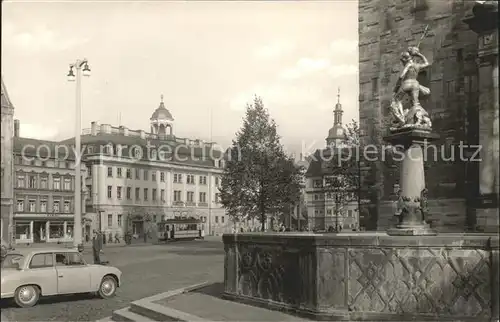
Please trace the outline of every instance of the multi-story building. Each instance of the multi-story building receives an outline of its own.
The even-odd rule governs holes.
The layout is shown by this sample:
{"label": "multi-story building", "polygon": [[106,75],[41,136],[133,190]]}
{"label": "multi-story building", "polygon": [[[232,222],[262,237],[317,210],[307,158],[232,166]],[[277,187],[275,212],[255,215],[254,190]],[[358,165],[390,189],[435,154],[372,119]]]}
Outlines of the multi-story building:
{"label": "multi-story building", "polygon": [[75,160],[75,154],[71,148],[53,141],[46,141],[20,137],[19,121],[15,119],[14,132],[14,146],[13,151],[15,176],[14,181],[14,203],[13,226],[15,243],[73,242],[74,221],[75,166],[81,166],[82,183],[86,176],[86,167]]}
{"label": "multi-story building", "polygon": [[13,122],[14,107],[9,98],[2,76],[1,81],[1,174],[0,182],[1,192],[1,212],[0,231],[2,239],[12,243],[11,235],[12,231],[13,199],[14,192],[13,191]]}
{"label": "multi-story building", "polygon": [[343,112],[339,94],[339,98],[334,110],[334,121],[326,139],[326,149],[318,150],[310,157],[309,165],[305,175],[306,179],[306,184],[305,188],[306,196],[306,202],[309,230],[330,230],[334,229],[347,230],[355,230],[359,229],[359,223],[358,200],[357,195],[358,189],[355,187],[341,187],[342,191],[333,189],[329,183],[330,179],[334,174],[335,162],[332,154],[338,153],[347,147],[342,143],[345,141],[344,129],[342,123],[342,116]]}
{"label": "multi-story building", "polygon": [[[220,234],[233,228],[218,199],[218,188],[223,168],[222,152],[216,149],[213,143],[177,137],[173,132],[174,119],[162,101],[150,118],[151,132],[129,129],[124,126],[117,127],[106,124],[91,123],[91,128],[84,130],[81,140],[84,151],[84,158],[88,171],[86,185],[89,196],[86,207],[87,213],[94,213],[93,228],[113,235],[117,234],[121,236],[128,231],[138,236],[153,230],[154,223],[166,219],[177,217],[196,217],[203,221],[206,234]],[[62,141],[70,145],[74,139]]]}
{"label": "multi-story building", "polygon": [[[366,144],[382,145],[386,129],[383,125],[390,114],[389,107],[393,88],[401,69],[400,53],[410,46],[419,45],[420,51],[431,61],[431,67],[419,75],[418,81],[431,90],[430,96],[421,100],[422,106],[430,113],[434,131],[442,137],[436,144],[439,148],[440,155],[426,162],[426,184],[428,189],[430,214],[434,226],[441,231],[462,231],[467,228],[473,229],[483,224],[476,222],[476,211],[472,201],[478,190],[479,162],[465,162],[458,157],[458,147],[461,143],[467,146],[478,145],[481,133],[480,128],[488,128],[479,117],[477,43],[477,36],[463,21],[474,5],[474,1],[386,0],[359,0],[359,75],[360,89],[359,102],[360,126]],[[368,186],[376,187],[367,198],[371,200],[370,215],[373,229],[385,230],[390,224],[394,214],[393,203],[399,180],[399,164],[386,164],[382,160],[372,163],[371,170],[367,174]],[[428,33],[422,38],[426,26]]]}

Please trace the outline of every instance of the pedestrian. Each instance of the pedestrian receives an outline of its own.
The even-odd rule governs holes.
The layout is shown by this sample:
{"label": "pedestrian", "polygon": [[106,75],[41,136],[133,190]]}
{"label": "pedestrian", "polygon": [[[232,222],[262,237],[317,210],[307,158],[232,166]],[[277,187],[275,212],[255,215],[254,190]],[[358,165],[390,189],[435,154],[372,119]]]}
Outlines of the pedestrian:
{"label": "pedestrian", "polygon": [[115,243],[120,243],[120,240],[118,232],[115,234],[115,240],[114,238]]}
{"label": "pedestrian", "polygon": [[109,244],[113,243],[113,237],[112,232],[109,232],[108,238],[108,242]]}
{"label": "pedestrian", "polygon": [[103,244],[102,243],[103,239],[102,235],[97,233],[98,232],[94,230],[93,243],[93,252],[94,262],[95,264],[99,264],[101,263],[100,256],[101,251],[102,253],[102,248]]}

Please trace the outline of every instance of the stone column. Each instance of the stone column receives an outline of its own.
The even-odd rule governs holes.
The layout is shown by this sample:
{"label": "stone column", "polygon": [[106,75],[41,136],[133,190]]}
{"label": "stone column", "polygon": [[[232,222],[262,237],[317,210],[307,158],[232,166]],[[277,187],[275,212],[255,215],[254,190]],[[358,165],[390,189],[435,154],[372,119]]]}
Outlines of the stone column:
{"label": "stone column", "polygon": [[435,235],[438,233],[431,229],[425,221],[425,207],[421,207],[426,203],[426,196],[423,192],[425,187],[424,160],[427,154],[424,150],[429,142],[436,140],[439,136],[428,131],[410,129],[394,133],[384,138],[384,140],[399,148],[403,148],[403,154],[400,177],[400,194],[398,202],[398,221],[395,228],[388,229],[387,234],[392,235]]}
{"label": "stone column", "polygon": [[482,231],[498,231],[499,220],[498,215],[499,171],[499,128],[498,53],[498,1],[493,1],[477,2],[473,9],[472,15],[463,21],[469,25],[470,29],[478,34],[478,46],[477,59],[479,70],[478,84],[479,92],[479,144],[481,148],[480,156],[478,197],[475,203],[477,220],[477,224]]}

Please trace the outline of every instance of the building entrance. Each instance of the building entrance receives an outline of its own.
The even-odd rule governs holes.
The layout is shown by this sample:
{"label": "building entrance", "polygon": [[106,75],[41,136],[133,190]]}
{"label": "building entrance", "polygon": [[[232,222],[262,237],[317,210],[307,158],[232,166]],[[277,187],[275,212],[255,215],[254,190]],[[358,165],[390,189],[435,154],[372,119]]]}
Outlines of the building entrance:
{"label": "building entrance", "polygon": [[45,221],[34,221],[33,224],[33,242],[35,243],[39,243],[46,242],[46,228],[47,222]]}

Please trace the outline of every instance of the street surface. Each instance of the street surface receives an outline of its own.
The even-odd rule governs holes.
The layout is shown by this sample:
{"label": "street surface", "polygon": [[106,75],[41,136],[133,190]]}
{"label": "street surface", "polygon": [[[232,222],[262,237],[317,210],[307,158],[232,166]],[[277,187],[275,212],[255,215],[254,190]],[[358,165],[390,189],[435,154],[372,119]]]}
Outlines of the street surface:
{"label": "street surface", "polygon": [[[105,259],[110,261],[111,265],[118,267],[123,273],[123,286],[119,288],[116,297],[106,300],[86,295],[70,296],[41,299],[37,306],[30,308],[18,308],[9,301],[1,301],[2,316],[11,322],[38,321],[94,321],[111,315],[114,310],[126,307],[133,301],[170,290],[206,281],[221,282],[223,278],[224,254],[221,237],[208,240],[179,242],[163,245],[158,245],[119,247],[104,248]],[[91,253],[86,251],[85,258],[92,263]]]}

